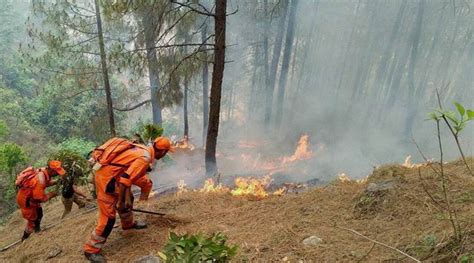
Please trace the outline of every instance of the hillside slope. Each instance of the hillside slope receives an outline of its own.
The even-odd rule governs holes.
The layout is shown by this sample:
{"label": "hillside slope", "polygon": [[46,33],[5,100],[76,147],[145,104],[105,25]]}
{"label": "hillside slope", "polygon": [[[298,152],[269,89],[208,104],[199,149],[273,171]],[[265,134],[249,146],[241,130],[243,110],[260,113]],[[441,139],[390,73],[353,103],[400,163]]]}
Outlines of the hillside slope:
{"label": "hillside slope", "polygon": [[[295,261],[299,259],[306,261],[327,262],[341,261],[350,262],[361,260],[372,262],[388,260],[409,261],[400,254],[392,250],[373,243],[339,227],[344,227],[355,230],[370,238],[402,250],[419,259],[452,261],[455,257],[448,248],[451,232],[450,225],[444,214],[436,208],[426,191],[436,200],[440,200],[441,194],[438,181],[429,166],[420,166],[423,183],[422,187],[417,168],[408,168],[398,165],[388,165],[379,168],[363,182],[341,180],[322,187],[312,188],[302,193],[271,197],[260,201],[250,200],[224,193],[209,194],[194,192],[166,196],[150,201],[146,208],[167,213],[167,217],[146,216],[150,227],[146,230],[123,231],[119,228],[114,229],[104,249],[104,255],[111,261],[132,261],[148,254],[154,254],[162,248],[170,231],[181,233],[210,233],[218,231],[225,233],[229,238],[229,243],[239,245],[238,260]],[[0,261],[21,262],[44,260],[53,249],[58,248],[63,252],[49,261],[55,262],[83,262],[82,246],[95,226],[96,211],[85,213],[80,210],[73,210],[74,214],[53,228],[32,236],[25,242],[0,254]],[[474,179],[468,175],[462,163],[457,161],[446,165],[445,169],[449,177],[448,183],[452,206],[456,211],[464,230],[474,230]],[[4,246],[20,238],[24,223],[17,211],[8,223],[0,229],[0,244]],[[45,206],[45,225],[56,222],[63,211],[59,201]],[[462,254],[474,253],[474,237],[466,234],[467,240]],[[311,246],[303,245],[302,240],[310,236],[316,236],[322,239],[321,243]]]}

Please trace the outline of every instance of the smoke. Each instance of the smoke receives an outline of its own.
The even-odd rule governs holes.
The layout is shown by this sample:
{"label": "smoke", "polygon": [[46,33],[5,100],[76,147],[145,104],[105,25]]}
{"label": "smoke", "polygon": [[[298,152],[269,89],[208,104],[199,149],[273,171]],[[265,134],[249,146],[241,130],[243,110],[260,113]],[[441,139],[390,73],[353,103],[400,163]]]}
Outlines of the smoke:
{"label": "smoke", "polygon": [[[429,158],[439,159],[435,122],[427,120],[427,113],[437,108],[436,89],[440,91],[443,107],[455,110],[452,101],[457,100],[468,108],[474,107],[474,94],[472,90],[474,82],[474,43],[472,37],[474,30],[474,14],[464,2],[454,6],[448,1],[441,0],[395,1],[323,0],[315,1],[298,1],[295,19],[294,36],[282,109],[282,123],[276,127],[274,114],[268,127],[264,121],[266,92],[265,75],[264,36],[268,33],[267,64],[270,68],[278,31],[288,29],[279,27],[279,20],[284,14],[281,1],[269,0],[266,14],[262,1],[244,1],[234,0],[229,3],[228,12],[239,11],[228,17],[226,59],[224,75],[220,133],[218,140],[218,164],[223,177],[238,174],[258,174],[259,166],[292,154],[301,135],[308,134],[313,152],[317,152],[313,158],[274,174],[289,181],[305,181],[316,179],[324,182],[343,172],[354,179],[368,175],[376,166],[388,163],[402,163],[407,155],[412,155],[414,163],[423,161],[414,144],[415,140]],[[191,142],[202,146],[202,113],[201,80],[199,75],[191,86],[190,120]],[[459,154],[449,131],[443,125],[442,136],[446,160],[458,158]],[[461,135],[461,142],[467,155],[473,155],[474,128],[471,122]],[[171,178],[201,178],[202,171],[193,169],[184,171],[182,165]],[[252,151],[238,147],[239,141],[261,141]],[[182,161],[190,167],[203,167],[204,157]],[[283,44],[276,76],[270,76],[278,83],[282,73],[281,67],[285,43]],[[168,112],[168,116],[182,115],[178,106]],[[275,86],[273,107],[279,106],[276,99],[280,86]],[[250,156],[251,160],[241,157],[242,153]],[[178,126],[181,127],[182,117],[178,117]],[[260,164],[249,167],[256,159]]]}

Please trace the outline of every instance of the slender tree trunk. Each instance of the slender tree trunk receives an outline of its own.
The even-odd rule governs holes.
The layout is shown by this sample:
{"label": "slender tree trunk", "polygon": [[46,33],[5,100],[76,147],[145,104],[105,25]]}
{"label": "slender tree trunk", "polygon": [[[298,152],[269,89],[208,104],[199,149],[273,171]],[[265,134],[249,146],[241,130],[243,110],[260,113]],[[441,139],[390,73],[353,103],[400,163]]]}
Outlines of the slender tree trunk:
{"label": "slender tree trunk", "polygon": [[[187,73],[184,77],[184,85],[183,112],[184,132],[183,134],[184,138],[189,138],[189,131],[188,112],[188,97],[189,81]],[[185,39],[185,43],[189,43],[190,41],[190,37],[186,35]],[[186,56],[188,51],[186,46],[183,47],[184,55]]]}
{"label": "slender tree trunk", "polygon": [[280,18],[278,26],[278,32],[274,44],[272,61],[269,76],[270,83],[267,87],[265,105],[265,114],[264,121],[267,131],[270,127],[270,122],[272,113],[273,95],[275,87],[277,71],[278,66],[280,57],[283,40],[284,29],[286,18],[288,13],[287,6],[287,1],[281,1],[283,13]]}
{"label": "slender tree trunk", "polygon": [[[265,99],[268,97],[269,84],[270,84],[269,74],[268,47],[269,49],[268,41],[270,28],[270,24],[267,20],[268,6],[268,0],[264,0],[264,24],[263,29],[264,27],[263,34],[263,52],[264,74],[264,85],[265,89],[263,94]],[[266,107],[263,111],[264,119],[265,121],[266,113]],[[265,108],[267,105],[267,101],[265,101]]]}
{"label": "slender tree trunk", "polygon": [[113,104],[111,93],[111,91],[108,74],[107,61],[102,28],[102,24],[98,0],[95,0],[95,9],[97,25],[98,33],[99,44],[101,63],[103,79],[104,79],[104,87],[106,95],[107,107],[109,118],[109,123],[111,136],[116,136],[115,123],[114,119]]}
{"label": "slender tree trunk", "polygon": [[405,135],[407,139],[411,135],[416,113],[416,106],[415,97],[416,93],[415,76],[415,66],[417,61],[419,44],[423,19],[425,0],[421,0],[419,5],[412,37],[413,41],[408,68],[408,86],[409,90],[408,99],[408,115],[406,120]]}
{"label": "slender tree trunk", "polygon": [[158,61],[156,53],[155,45],[156,35],[156,23],[152,13],[148,10],[144,10],[143,25],[144,29],[145,43],[147,56],[148,72],[150,87],[150,94],[151,98],[152,112],[153,124],[162,125],[162,119],[161,108],[158,97],[159,97],[160,82],[159,78]]}
{"label": "slender tree trunk", "polygon": [[283,108],[285,92],[289,70],[289,65],[291,58],[293,45],[294,35],[295,21],[295,17],[297,6],[298,0],[291,0],[289,19],[287,29],[285,44],[284,54],[282,64],[281,72],[279,82],[279,86],[276,106],[275,123],[275,127],[279,130],[282,120]]}
{"label": "slender tree trunk", "polygon": [[336,104],[339,104],[339,97],[341,88],[346,74],[345,75],[347,64],[348,58],[353,45],[354,40],[354,36],[357,28],[358,14],[360,6],[362,0],[359,0],[355,9],[354,10],[354,20],[352,26],[351,32],[349,36],[349,41],[346,48],[343,61],[342,64],[341,70],[339,75],[339,79],[338,83],[336,87],[335,96],[335,100]]}
{"label": "slender tree trunk", "polygon": [[253,64],[253,69],[251,85],[250,95],[248,99],[247,110],[247,119],[250,123],[253,120],[255,112],[255,108],[257,99],[258,88],[257,87],[257,77],[258,60],[260,54],[259,49],[259,44],[256,44],[255,47],[254,59]]}
{"label": "slender tree trunk", "polygon": [[[202,83],[203,85],[202,96],[203,112],[202,110],[203,124],[203,145],[205,145],[206,141],[208,125],[209,111],[209,93],[208,89],[209,85],[208,81],[209,77],[208,66],[208,61],[207,52],[203,50],[203,55],[204,59],[202,71]],[[206,41],[207,37],[207,27],[208,23],[206,22],[205,22],[202,29],[201,36],[202,42]]]}
{"label": "slender tree trunk", "polygon": [[215,46],[213,70],[212,79],[210,99],[210,108],[208,132],[206,142],[205,160],[206,174],[209,176],[215,175],[217,171],[216,152],[217,141],[219,126],[219,121],[221,97],[222,84],[225,60],[226,14],[227,0],[216,0],[215,3],[216,7],[215,22]]}

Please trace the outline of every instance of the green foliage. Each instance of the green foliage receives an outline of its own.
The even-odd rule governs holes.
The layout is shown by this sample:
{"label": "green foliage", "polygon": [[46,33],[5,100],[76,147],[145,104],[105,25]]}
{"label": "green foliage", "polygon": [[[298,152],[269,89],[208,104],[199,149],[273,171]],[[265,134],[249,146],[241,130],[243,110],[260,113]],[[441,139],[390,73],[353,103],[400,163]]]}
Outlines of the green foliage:
{"label": "green foliage", "polygon": [[14,184],[15,178],[15,173],[18,166],[26,163],[27,159],[28,159],[22,148],[14,143],[6,143],[0,146],[0,172],[7,176],[3,179],[5,191],[3,197],[7,200],[12,200],[16,193]]}
{"label": "green foliage", "polygon": [[3,120],[0,120],[0,142],[3,141],[8,133],[8,128],[6,124]]}
{"label": "green foliage", "polygon": [[86,184],[90,170],[87,160],[83,156],[77,152],[69,149],[62,149],[57,152],[50,155],[48,160],[58,160],[62,162],[62,167],[66,170],[67,176],[73,177],[74,181],[79,184]]}
{"label": "green foliage", "polygon": [[237,252],[238,246],[226,246],[227,237],[221,233],[217,233],[208,238],[201,234],[195,235],[187,235],[179,236],[172,232],[171,231],[169,239],[162,252],[159,252],[159,256],[166,262],[228,262]]}
{"label": "green foliage", "polygon": [[429,119],[433,120],[438,121],[443,118],[445,118],[449,124],[453,129],[456,136],[465,128],[468,122],[474,119],[474,111],[471,109],[467,109],[461,104],[455,101],[452,103],[455,105],[457,112],[451,111],[452,110],[437,109],[434,111],[429,113]]}
{"label": "green foliage", "polygon": [[69,138],[58,144],[58,150],[61,151],[65,150],[73,152],[82,156],[83,156],[85,159],[88,154],[91,151],[96,147],[95,143],[82,138],[72,137],[74,138]]}
{"label": "green foliage", "polygon": [[474,251],[473,253],[465,254],[467,255],[462,255],[459,260],[460,263],[470,263],[474,262]]}
{"label": "green foliage", "polygon": [[150,142],[154,140],[156,138],[163,135],[164,131],[164,129],[158,125],[153,124],[145,122],[141,120],[139,120],[135,125],[135,127],[130,132],[134,135],[138,135],[143,142]]}
{"label": "green foliage", "polygon": [[0,146],[0,171],[8,174],[9,175],[13,175],[17,166],[26,163],[27,157],[21,147],[14,143],[6,143]]}

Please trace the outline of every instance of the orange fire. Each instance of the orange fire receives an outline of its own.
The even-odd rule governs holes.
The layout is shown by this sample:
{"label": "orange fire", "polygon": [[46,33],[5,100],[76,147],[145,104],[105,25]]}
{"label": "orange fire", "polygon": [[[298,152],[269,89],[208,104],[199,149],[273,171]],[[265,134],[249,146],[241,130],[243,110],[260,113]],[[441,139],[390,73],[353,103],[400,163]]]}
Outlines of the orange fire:
{"label": "orange fire", "polygon": [[204,185],[200,190],[199,188],[199,192],[208,193],[215,193],[228,192],[229,190],[229,189],[221,184],[216,184],[212,178],[210,178],[205,181]]}
{"label": "orange fire", "polygon": [[305,134],[305,135],[301,136],[298,143],[297,147],[293,155],[289,157],[283,157],[282,163],[285,164],[293,162],[300,160],[306,160],[312,158],[313,154],[309,147],[309,136]]}
{"label": "orange fire", "polygon": [[[271,181],[271,175],[267,175],[260,179],[254,178],[247,178],[239,177],[235,179],[235,188],[231,189],[221,184],[216,184],[212,178],[207,179],[204,183],[203,187],[194,191],[205,193],[229,193],[234,196],[244,196],[253,198],[259,200],[269,197],[270,195],[281,196],[288,190],[284,187],[277,190],[272,193],[266,190]],[[178,184],[178,195],[184,193],[188,191],[185,187],[184,181],[181,180]]]}
{"label": "orange fire", "polygon": [[189,139],[186,135],[184,138],[176,142],[175,143],[174,147],[177,149],[186,149],[192,151],[195,149],[195,146],[189,142]]}

